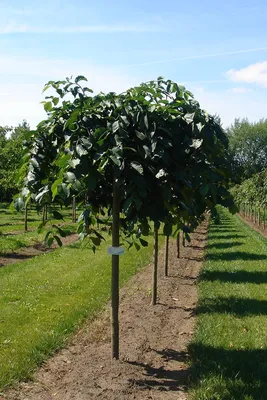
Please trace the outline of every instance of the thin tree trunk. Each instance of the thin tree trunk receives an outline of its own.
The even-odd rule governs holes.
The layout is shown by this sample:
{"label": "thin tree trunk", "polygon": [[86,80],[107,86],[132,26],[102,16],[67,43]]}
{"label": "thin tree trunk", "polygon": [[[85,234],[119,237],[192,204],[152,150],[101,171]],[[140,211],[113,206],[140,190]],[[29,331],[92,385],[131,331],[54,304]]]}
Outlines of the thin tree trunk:
{"label": "thin tree trunk", "polygon": [[169,245],[169,236],[166,236],[165,243],[165,275],[167,278],[168,274],[168,261]]}
{"label": "thin tree trunk", "polygon": [[152,302],[151,300],[152,305],[155,305],[157,300],[157,280],[158,262],[158,228],[155,227],[155,224],[154,227],[154,262],[152,280]]}
{"label": "thin tree trunk", "polygon": [[24,231],[27,232],[28,228],[28,206],[27,204],[25,208],[24,221]]}
{"label": "thin tree trunk", "polygon": [[72,201],[72,222],[75,223],[76,221],[76,198],[77,197],[73,196]]}
{"label": "thin tree trunk", "polygon": [[180,232],[178,232],[177,239],[176,238],[177,252],[177,258],[180,258]]}
{"label": "thin tree trunk", "polygon": [[185,241],[185,236],[183,232],[183,247],[185,247],[186,246]]}
{"label": "thin tree trunk", "polygon": [[258,217],[258,223],[259,227],[261,223],[260,219],[261,221],[260,214],[260,208],[259,206]]}
{"label": "thin tree trunk", "polygon": [[265,230],[265,208],[263,208],[263,227]]}
{"label": "thin tree trunk", "polygon": [[[119,321],[118,317],[119,305],[119,255],[112,255],[112,267],[111,290],[111,336],[112,358],[119,359]],[[112,238],[112,247],[119,247],[119,233],[120,203],[119,192],[114,178],[113,187],[113,209]]]}

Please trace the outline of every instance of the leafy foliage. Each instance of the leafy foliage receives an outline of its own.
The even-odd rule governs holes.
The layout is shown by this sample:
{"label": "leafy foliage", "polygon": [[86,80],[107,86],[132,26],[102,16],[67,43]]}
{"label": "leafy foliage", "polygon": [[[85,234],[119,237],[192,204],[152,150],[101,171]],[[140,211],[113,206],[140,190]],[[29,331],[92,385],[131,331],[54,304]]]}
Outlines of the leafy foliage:
{"label": "leafy foliage", "polygon": [[255,205],[260,206],[267,204],[267,170],[266,170],[254,175],[250,178],[244,181],[240,184],[235,186],[230,190],[237,204],[246,203]]}
{"label": "leafy foliage", "polygon": [[153,221],[157,226],[164,223],[164,233],[169,235],[176,229],[185,229],[186,222],[188,231],[196,226],[204,211],[211,208],[218,202],[229,206],[233,205],[227,189],[228,175],[225,159],[227,144],[227,138],[220,126],[212,117],[202,110],[189,91],[173,82],[162,78],[142,84],[119,95],[114,93],[91,95],[92,91],[80,84],[87,79],[79,75],[74,81],[68,78],[63,81],[50,81],[45,87],[45,91],[53,89],[56,95],[47,96],[44,105],[49,117],[39,124],[28,145],[30,153],[26,155],[22,178],[26,167],[27,174],[24,184],[23,198],[27,201],[31,198],[41,205],[53,203],[70,204],[73,195],[77,195],[86,208],[80,219],[79,234],[83,237],[88,236],[91,240],[93,249],[99,244],[102,238],[93,227],[97,221],[104,223],[111,212],[113,179],[120,193],[122,217],[121,226],[124,237],[140,240],[141,246],[145,243],[141,236],[148,235],[150,228],[149,221]]}
{"label": "leafy foliage", "polygon": [[236,183],[240,183],[244,179],[251,177],[252,175],[261,171],[267,167],[267,160],[266,156],[267,152],[267,120],[261,120],[256,123],[251,123],[245,119],[242,120],[236,119],[233,125],[229,128],[228,133],[230,148],[230,156],[231,154],[230,162],[232,166],[233,178]]}
{"label": "leafy foliage", "polygon": [[23,152],[23,142],[28,134],[29,130],[28,124],[24,121],[23,123],[14,128],[8,127],[0,127],[0,201],[11,201],[13,195],[17,192],[19,188],[16,184],[16,175],[17,175]]}

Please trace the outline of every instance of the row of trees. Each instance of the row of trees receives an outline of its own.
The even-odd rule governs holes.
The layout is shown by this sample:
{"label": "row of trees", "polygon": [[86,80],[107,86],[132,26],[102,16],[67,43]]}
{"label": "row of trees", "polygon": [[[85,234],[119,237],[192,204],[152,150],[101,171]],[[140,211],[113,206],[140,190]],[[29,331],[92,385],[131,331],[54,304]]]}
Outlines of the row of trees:
{"label": "row of trees", "polygon": [[0,202],[10,202],[13,196],[19,189],[16,183],[16,176],[18,172],[24,150],[23,149],[23,143],[29,134],[30,128],[26,121],[24,121],[15,128],[9,127],[0,127]]}
{"label": "row of trees", "polygon": [[[19,205],[34,201],[38,206],[69,205],[75,195],[79,198],[84,210],[79,219],[78,231],[82,239],[87,238],[93,250],[104,240],[96,225],[112,223],[112,245],[108,251],[112,256],[112,357],[119,358],[118,324],[119,284],[119,257],[122,242],[137,248],[148,245],[145,238],[153,228],[155,240],[152,304],[156,303],[158,234],[161,224],[164,236],[176,235],[181,229],[189,240],[189,234],[202,220],[204,212],[219,203],[234,209],[233,202],[228,190],[229,175],[226,161],[228,140],[220,125],[209,115],[201,109],[192,94],[174,82],[161,78],[138,86],[118,95],[114,93],[91,95],[92,91],[81,83],[87,80],[81,75],[74,80],[51,81],[44,88],[52,93],[43,102],[49,117],[40,123],[28,142],[21,173],[22,193],[15,200],[15,204]],[[47,232],[46,237],[53,240],[53,230]]]}
{"label": "row of trees", "polygon": [[250,178],[245,180],[240,184],[236,184],[231,190],[231,192],[234,198],[236,203],[239,207],[240,211],[247,217],[251,219],[261,225],[261,221],[265,227],[265,218],[267,202],[267,168],[259,173],[254,175]]}
{"label": "row of trees", "polygon": [[261,120],[255,123],[251,123],[246,119],[241,120],[236,119],[233,125],[227,130],[227,134],[229,141],[229,163],[232,169],[232,179],[234,183],[241,183],[244,179],[248,179],[253,175],[262,171],[267,168],[267,120]]}

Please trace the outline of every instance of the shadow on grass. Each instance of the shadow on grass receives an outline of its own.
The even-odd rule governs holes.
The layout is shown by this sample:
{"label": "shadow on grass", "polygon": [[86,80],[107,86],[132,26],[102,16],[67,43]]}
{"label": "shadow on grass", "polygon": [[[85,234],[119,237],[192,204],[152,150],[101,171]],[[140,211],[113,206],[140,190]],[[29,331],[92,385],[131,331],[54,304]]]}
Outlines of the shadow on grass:
{"label": "shadow on grass", "polygon": [[221,234],[219,235],[212,233],[209,234],[209,239],[213,240],[214,239],[220,239],[221,242],[221,240],[236,239],[246,238],[246,236],[241,234],[237,234],[233,233],[234,234],[228,234],[224,236]]}
{"label": "shadow on grass", "polygon": [[267,365],[266,361],[267,357],[267,349],[251,350],[234,350],[217,347],[206,346],[199,344],[193,343],[189,345],[189,353],[192,359],[191,376],[191,381],[193,385],[200,386],[206,390],[206,397],[201,397],[201,399],[240,400],[267,400]]}
{"label": "shadow on grass", "polygon": [[239,298],[231,296],[232,297],[224,297],[208,298],[204,301],[197,307],[196,314],[211,313],[224,313],[233,314],[237,316],[262,315],[267,315],[267,300],[258,300],[246,298]]}
{"label": "shadow on grass", "polygon": [[213,282],[218,280],[222,282],[237,283],[245,283],[266,284],[267,282],[267,272],[263,272],[257,271],[250,272],[243,270],[239,270],[235,272],[219,271],[204,271],[200,276],[200,281],[209,281]]}
{"label": "shadow on grass", "polygon": [[266,260],[266,255],[254,253],[250,253],[239,251],[233,251],[235,252],[224,253],[212,254],[208,254],[207,256],[207,260],[232,261],[253,261]]}
{"label": "shadow on grass", "polygon": [[238,242],[232,242],[216,243],[207,245],[207,248],[210,249],[229,249],[233,247],[240,246],[244,244],[244,242],[240,242],[242,241]]}

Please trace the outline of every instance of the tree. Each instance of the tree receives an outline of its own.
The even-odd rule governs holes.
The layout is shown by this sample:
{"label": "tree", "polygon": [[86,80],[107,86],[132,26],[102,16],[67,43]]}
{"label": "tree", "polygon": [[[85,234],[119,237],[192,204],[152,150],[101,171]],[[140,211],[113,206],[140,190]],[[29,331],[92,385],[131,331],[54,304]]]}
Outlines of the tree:
{"label": "tree", "polygon": [[[87,80],[80,75],[73,81],[68,78],[64,81],[50,82],[46,85],[45,90],[54,89],[57,95],[47,96],[44,106],[49,118],[39,124],[29,143],[30,152],[26,157],[26,167],[21,169],[28,172],[24,182],[23,196],[27,203],[30,199],[41,205],[58,203],[67,205],[71,203],[73,194],[82,198],[85,209],[79,219],[80,223],[78,230],[80,237],[89,239],[93,250],[100,244],[103,237],[95,227],[97,222],[106,223],[106,213],[112,216],[113,245],[110,249],[112,257],[112,355],[117,359],[119,354],[118,333],[118,270],[121,240],[138,248],[148,245],[144,237],[150,233],[150,220],[154,223],[156,233],[162,223],[164,235],[169,236],[175,230],[185,229],[187,235],[201,218],[201,214],[219,201],[226,204],[229,200],[229,193],[226,188],[228,178],[224,160],[227,139],[219,124],[199,107],[192,94],[174,82],[161,78],[138,86],[118,95],[111,93],[92,96],[89,88],[82,86],[80,82]],[[46,240],[51,244],[53,240],[52,230],[46,234]],[[70,93],[74,99],[69,99]]]}
{"label": "tree", "polygon": [[230,149],[230,159],[229,161],[232,166],[232,173],[234,182],[240,183],[244,179],[251,177],[252,175],[261,171],[267,167],[267,120],[261,120],[256,123],[251,123],[246,119],[240,120],[236,119],[233,125],[228,130],[228,134]]}
{"label": "tree", "polygon": [[18,191],[18,187],[16,184],[16,177],[23,153],[23,142],[26,138],[30,130],[29,126],[25,120],[23,123],[14,128],[10,127],[0,127],[0,201],[11,201],[14,194]]}

